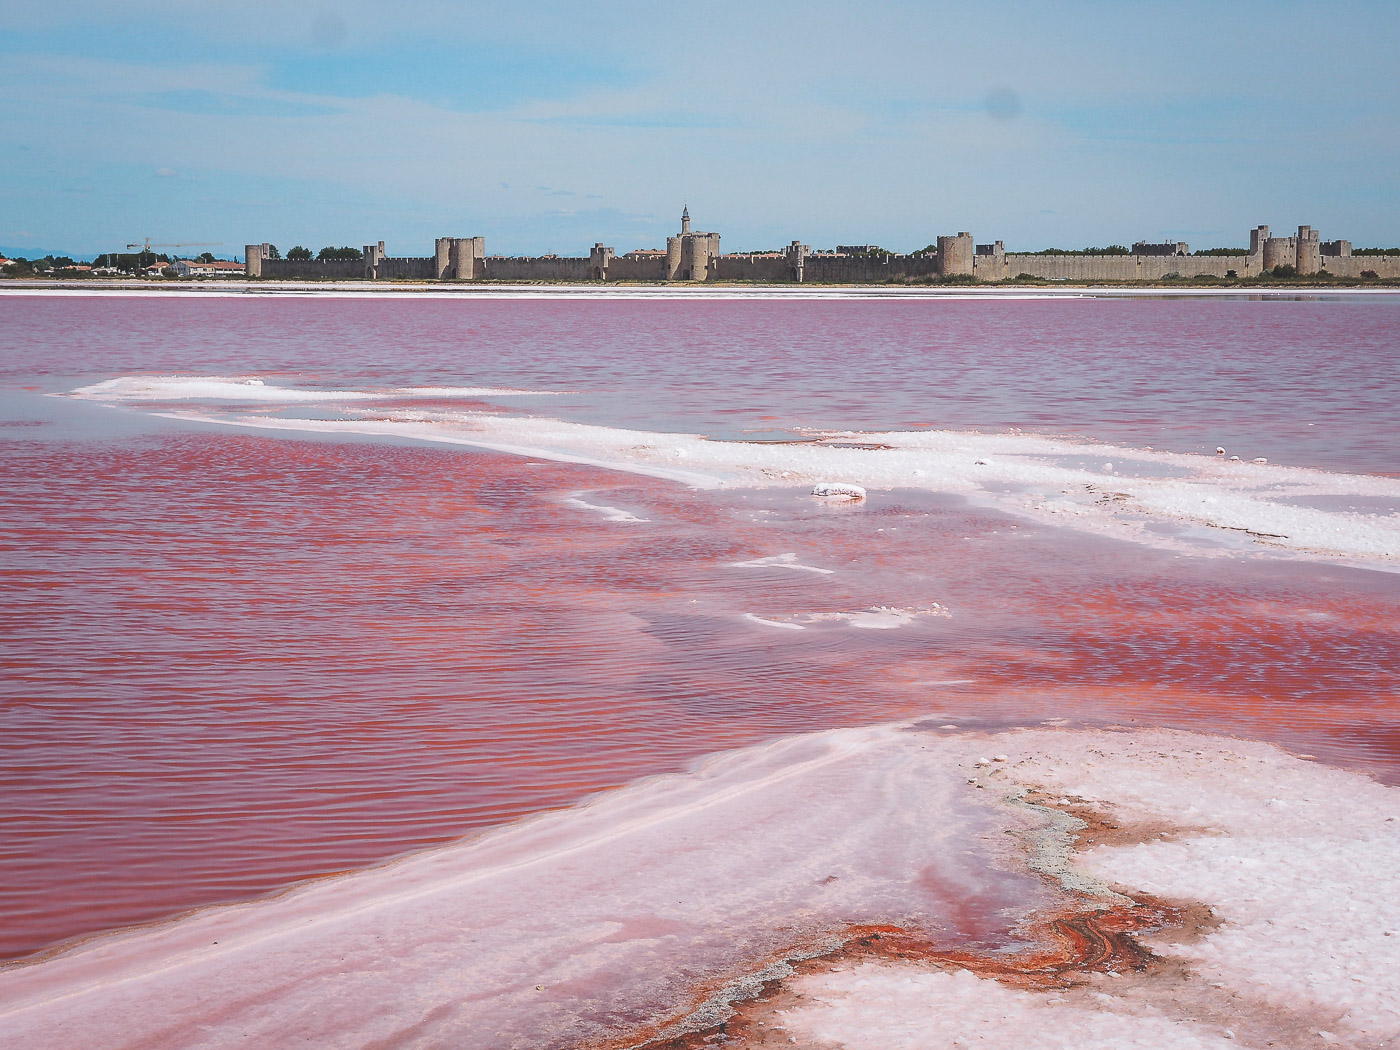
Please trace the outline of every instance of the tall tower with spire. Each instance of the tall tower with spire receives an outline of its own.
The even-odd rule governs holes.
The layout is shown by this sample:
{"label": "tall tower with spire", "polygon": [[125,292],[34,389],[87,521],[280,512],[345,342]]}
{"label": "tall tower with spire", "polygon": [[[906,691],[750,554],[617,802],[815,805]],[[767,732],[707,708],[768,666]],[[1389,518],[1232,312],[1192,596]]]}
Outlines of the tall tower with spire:
{"label": "tall tower with spire", "polygon": [[688,205],[683,208],[680,233],[667,238],[667,279],[675,281],[705,281],[712,277],[718,266],[720,236],[716,233],[692,231]]}

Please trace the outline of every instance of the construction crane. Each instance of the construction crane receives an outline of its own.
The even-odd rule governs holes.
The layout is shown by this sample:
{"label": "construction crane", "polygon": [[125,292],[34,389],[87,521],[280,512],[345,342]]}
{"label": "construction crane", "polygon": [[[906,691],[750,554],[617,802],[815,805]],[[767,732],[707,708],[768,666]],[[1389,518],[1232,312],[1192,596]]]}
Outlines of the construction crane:
{"label": "construction crane", "polygon": [[142,249],[142,254],[150,254],[153,247],[203,247],[222,246],[223,242],[197,242],[175,243],[160,243],[153,245],[147,235],[143,243],[130,243],[126,245],[127,249],[138,248]]}

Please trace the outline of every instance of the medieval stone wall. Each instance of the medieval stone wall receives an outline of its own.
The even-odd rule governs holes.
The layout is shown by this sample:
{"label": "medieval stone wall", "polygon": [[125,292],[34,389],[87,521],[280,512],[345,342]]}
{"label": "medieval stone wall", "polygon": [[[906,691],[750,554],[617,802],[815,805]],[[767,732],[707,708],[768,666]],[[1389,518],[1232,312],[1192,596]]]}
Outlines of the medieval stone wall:
{"label": "medieval stone wall", "polygon": [[624,256],[616,256],[611,259],[607,272],[608,282],[620,281],[659,282],[667,280],[669,268],[667,256],[661,255],[636,258],[628,258]]}
{"label": "medieval stone wall", "polygon": [[586,281],[592,279],[590,258],[566,257],[485,257],[483,279],[501,281]]}
{"label": "medieval stone wall", "polygon": [[773,283],[791,282],[796,280],[795,263],[784,256],[723,255],[718,257],[715,279],[722,281],[747,281]]}
{"label": "medieval stone wall", "polygon": [[975,275],[979,281],[1013,279],[1023,274],[1044,279],[1122,282],[1160,280],[1172,274],[1185,278],[1201,275],[1226,276],[1232,269],[1238,278],[1259,274],[1259,256],[1063,255],[1048,255],[1007,253],[999,268],[989,256],[985,263],[980,256],[975,261]]}
{"label": "medieval stone wall", "polygon": [[811,254],[806,257],[804,282],[809,283],[877,283],[939,276],[937,255],[890,255],[846,256]]}
{"label": "medieval stone wall", "polygon": [[434,257],[386,257],[379,260],[375,267],[374,280],[428,280],[437,279],[436,261]]}
{"label": "medieval stone wall", "polygon": [[360,260],[332,260],[322,261],[314,260],[262,259],[260,276],[267,278],[294,280],[354,280],[363,279],[367,276],[365,263]]}
{"label": "medieval stone wall", "polygon": [[1364,271],[1373,271],[1381,278],[1400,279],[1400,256],[1372,256],[1355,254],[1347,256],[1324,256],[1321,260],[1321,268],[1330,274],[1342,277],[1359,278]]}
{"label": "medieval stone wall", "polygon": [[332,261],[269,259],[270,244],[246,245],[245,264],[248,276],[295,280],[440,280],[661,282],[666,280],[854,284],[896,283],[959,276],[985,282],[1012,280],[1023,274],[1039,279],[1123,283],[1204,276],[1250,278],[1278,266],[1293,266],[1303,275],[1319,272],[1355,279],[1369,271],[1382,278],[1400,278],[1400,256],[1352,255],[1349,241],[1320,242],[1317,232],[1304,225],[1294,237],[1270,237],[1267,225],[1250,232],[1250,255],[1158,255],[1170,245],[1139,244],[1143,251],[1129,255],[1005,254],[1002,242],[974,246],[970,233],[938,237],[941,252],[918,255],[868,254],[812,254],[808,246],[795,240],[781,255],[719,255],[719,234],[689,232],[687,218],[681,235],[668,239],[668,253],[629,258],[600,243],[594,245],[589,257],[484,257],[484,238],[438,238],[433,256],[420,258],[386,257],[383,242],[364,246],[365,259]]}

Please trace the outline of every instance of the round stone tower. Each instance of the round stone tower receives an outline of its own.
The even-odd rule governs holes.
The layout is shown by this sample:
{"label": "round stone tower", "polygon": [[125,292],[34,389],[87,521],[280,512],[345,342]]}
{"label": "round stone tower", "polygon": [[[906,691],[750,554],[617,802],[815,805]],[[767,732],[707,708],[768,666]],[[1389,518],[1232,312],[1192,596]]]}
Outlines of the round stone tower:
{"label": "round stone tower", "polygon": [[1296,268],[1299,275],[1315,275],[1321,268],[1320,240],[1318,231],[1309,226],[1299,226],[1296,238]]}
{"label": "round stone tower", "polygon": [[1264,241],[1262,267],[1265,272],[1279,266],[1297,267],[1298,258],[1296,240],[1292,237],[1270,237]]}
{"label": "round stone tower", "polygon": [[955,236],[941,236],[937,237],[938,253],[938,270],[941,275],[973,274],[975,247],[972,235],[968,232],[960,232]]}

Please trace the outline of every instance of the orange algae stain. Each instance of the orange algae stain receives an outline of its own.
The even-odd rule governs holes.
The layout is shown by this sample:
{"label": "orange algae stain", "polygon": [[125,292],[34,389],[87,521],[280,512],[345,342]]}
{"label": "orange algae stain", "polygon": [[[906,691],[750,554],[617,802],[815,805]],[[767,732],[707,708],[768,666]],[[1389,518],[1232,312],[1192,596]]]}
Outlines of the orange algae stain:
{"label": "orange algae stain", "polygon": [[734,1002],[730,1016],[718,1024],[685,1031],[686,1018],[723,989],[719,985],[699,994],[689,1007],[665,1023],[640,1026],[626,1036],[600,1045],[599,1050],[699,1050],[723,1038],[727,1044],[743,1047],[787,1044],[786,1034],[779,1036],[759,1021],[774,1018],[773,1001],[788,995],[793,977],[828,971],[835,965],[872,962],[894,962],[965,971],[1016,988],[1030,990],[1062,989],[1088,983],[1093,975],[1117,976],[1150,971],[1163,961],[1134,938],[1138,935],[1187,926],[1197,917],[1193,907],[1172,905],[1140,894],[1134,904],[1086,909],[1076,902],[1048,915],[1034,916],[1016,931],[1030,946],[1014,952],[948,948],[921,931],[888,924],[856,924],[845,929],[839,947],[823,951],[773,956],[768,966],[786,963],[790,976],[765,981],[750,998]]}
{"label": "orange algae stain", "polygon": [[1182,925],[1184,909],[1143,897],[1136,904],[1082,911],[1073,910],[1034,920],[1019,931],[1033,946],[1011,954],[937,948],[920,934],[890,926],[853,927],[851,938],[835,956],[853,959],[892,959],[916,961],[965,970],[1018,987],[1033,988],[1061,987],[1082,982],[1091,973],[1120,973],[1146,970],[1158,957],[1138,943],[1133,936]]}

